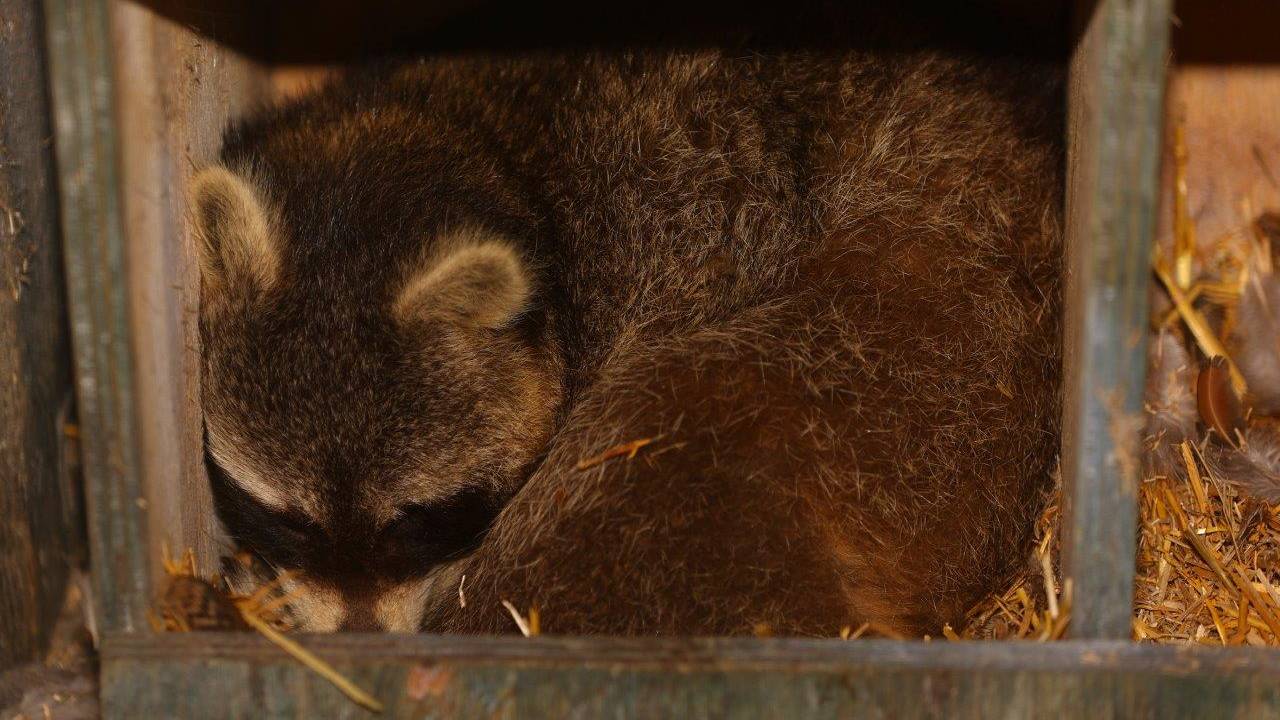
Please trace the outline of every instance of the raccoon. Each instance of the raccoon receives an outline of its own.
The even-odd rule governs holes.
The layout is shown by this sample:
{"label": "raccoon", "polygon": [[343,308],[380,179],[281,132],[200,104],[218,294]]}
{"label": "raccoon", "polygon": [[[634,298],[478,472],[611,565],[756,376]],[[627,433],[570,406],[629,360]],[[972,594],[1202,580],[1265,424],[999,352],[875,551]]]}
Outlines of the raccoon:
{"label": "raccoon", "polygon": [[353,71],[311,94],[242,121],[227,132],[219,163],[199,173],[188,190],[201,277],[202,398],[215,507],[231,539],[281,574],[302,629],[506,633],[517,629],[504,607],[539,608],[543,632],[618,635],[771,633],[822,636],[865,621],[912,636],[955,623],[1021,561],[1057,454],[1060,374],[1060,263],[1063,109],[1059,69],[1021,59],[954,57],[929,49],[741,52],[651,49],[625,52],[572,50],[490,56],[438,57]]}

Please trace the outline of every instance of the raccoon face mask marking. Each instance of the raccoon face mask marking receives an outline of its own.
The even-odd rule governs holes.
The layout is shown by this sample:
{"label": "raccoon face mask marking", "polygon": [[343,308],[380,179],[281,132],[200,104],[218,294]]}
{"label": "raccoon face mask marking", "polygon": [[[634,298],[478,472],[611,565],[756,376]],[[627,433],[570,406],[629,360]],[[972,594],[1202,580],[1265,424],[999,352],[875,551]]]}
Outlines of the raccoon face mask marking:
{"label": "raccoon face mask marking", "polygon": [[[318,632],[339,630],[408,632],[416,629],[427,591],[438,579],[437,567],[476,548],[502,505],[482,490],[469,490],[440,503],[407,506],[397,518],[365,537],[339,537],[295,510],[267,507],[228,475],[209,454],[207,458],[216,508],[227,530],[238,546],[251,550],[268,568],[281,573],[282,589],[290,598],[290,612],[299,630]],[[239,591],[248,594],[272,577],[240,578]]]}
{"label": "raccoon face mask marking", "polygon": [[[549,439],[562,394],[559,363],[543,338],[548,323],[536,304],[536,281],[514,246],[497,234],[477,229],[436,228],[412,250],[337,234],[349,230],[334,219],[343,209],[265,196],[241,175],[220,168],[203,172],[192,186],[192,223],[201,272],[202,399],[206,418],[209,473],[218,515],[231,538],[278,570],[289,570],[312,599],[295,609],[303,629],[402,627],[420,600],[422,583],[436,567],[474,549],[502,507],[524,481]],[[390,229],[366,225],[369,237],[386,237]]]}
{"label": "raccoon face mask marking", "polygon": [[214,433],[206,430],[206,445],[210,462],[238,485],[240,489],[252,496],[258,503],[274,511],[281,512],[296,508],[306,508],[305,500],[296,496],[289,497],[284,494],[278,484],[272,482],[250,462],[236,452],[233,443],[226,442]]}

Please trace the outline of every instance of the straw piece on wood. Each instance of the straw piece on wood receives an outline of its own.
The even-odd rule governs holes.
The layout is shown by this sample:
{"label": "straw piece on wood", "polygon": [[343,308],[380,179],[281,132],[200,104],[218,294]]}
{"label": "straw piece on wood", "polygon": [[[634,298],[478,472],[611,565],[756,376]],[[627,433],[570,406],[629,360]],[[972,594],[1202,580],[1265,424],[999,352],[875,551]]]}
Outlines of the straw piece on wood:
{"label": "straw piece on wood", "polygon": [[383,712],[383,705],[376,699],[339,673],[331,666],[289,638],[278,632],[266,622],[251,613],[244,613],[244,619],[254,629],[301,663],[331,683],[350,699],[360,705],[375,712]]}
{"label": "straw piece on wood", "polygon": [[282,634],[272,624],[282,624],[279,612],[291,599],[287,594],[276,595],[285,577],[283,573],[246,596],[238,596],[228,592],[220,578],[207,579],[199,576],[193,550],[189,548],[177,561],[172,558],[167,543],[161,543],[161,563],[168,577],[166,585],[148,618],[156,632],[189,632],[195,630],[255,630],[298,661],[330,682],[354,702],[375,712],[383,712],[381,703],[339,673],[330,665]]}

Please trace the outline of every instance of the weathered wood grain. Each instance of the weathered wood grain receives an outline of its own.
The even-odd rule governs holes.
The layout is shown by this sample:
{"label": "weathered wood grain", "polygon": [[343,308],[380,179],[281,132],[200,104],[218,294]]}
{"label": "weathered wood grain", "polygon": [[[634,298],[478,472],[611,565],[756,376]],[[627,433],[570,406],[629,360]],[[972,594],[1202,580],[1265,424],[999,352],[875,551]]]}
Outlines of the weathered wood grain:
{"label": "weathered wood grain", "polygon": [[1166,128],[1157,238],[1166,245],[1172,241],[1174,184],[1173,133],[1178,121],[1184,125],[1187,154],[1188,207],[1200,244],[1209,258],[1220,239],[1231,233],[1246,232],[1256,213],[1280,210],[1280,124],[1275,121],[1280,102],[1280,45],[1275,38],[1275,28],[1280,27],[1280,3],[1251,0],[1224,0],[1214,3],[1186,1],[1175,5],[1180,22],[1173,31],[1173,56],[1167,100],[1169,122]]}
{"label": "weathered wood grain", "polygon": [[1280,106],[1280,62],[1273,65],[1222,66],[1194,65],[1175,67],[1170,78],[1168,105],[1170,121],[1165,144],[1165,157],[1157,238],[1171,243],[1173,228],[1173,125],[1180,119],[1184,122],[1187,152],[1188,205],[1201,246],[1211,253],[1214,243],[1230,233],[1246,233],[1255,215],[1266,210],[1280,210],[1280,124],[1274,119]]}
{"label": "weathered wood grain", "polygon": [[74,356],[76,392],[81,430],[90,559],[93,572],[93,610],[100,629],[140,629],[145,627],[144,614],[149,588],[144,491],[141,480],[136,419],[136,391],[127,300],[128,278],[124,261],[123,228],[119,201],[118,142],[106,6],[102,1],[44,0],[67,292]]}
{"label": "weathered wood grain", "polygon": [[[1121,642],[1007,643],[930,643],[882,641],[565,639],[561,638],[515,639],[339,635],[309,637],[303,643],[371,691],[387,706],[386,717],[652,718],[1033,717],[1072,718],[1280,718],[1280,654],[1243,648],[1205,648],[1139,645]],[[172,635],[147,639],[111,636],[104,645],[103,698],[105,717],[234,718],[373,717],[260,638],[243,635]]]}
{"label": "weathered wood grain", "polygon": [[71,383],[49,118],[43,63],[44,39],[38,0],[0,0],[0,670],[34,656],[41,648],[59,608],[79,534],[74,491],[64,457],[63,426],[71,404]]}
{"label": "weathered wood grain", "polygon": [[61,183],[64,198],[63,223],[67,237],[67,271],[85,449],[85,461],[97,608],[104,628],[144,629],[144,607],[154,592],[161,547],[194,548],[203,570],[214,569],[218,547],[204,470],[198,390],[197,281],[186,235],[183,189],[188,175],[214,159],[222,131],[230,118],[267,94],[266,70],[140,5],[119,0],[47,1]]}
{"label": "weathered wood grain", "polygon": [[1069,106],[1069,148],[1064,357],[1065,372],[1062,452],[1064,525],[1064,577],[1072,584],[1072,635],[1078,638],[1129,638],[1135,558],[1136,492],[1139,477],[1151,238],[1153,234],[1170,0],[1099,0],[1080,3],[1080,32],[1071,67]]}
{"label": "weathered wood grain", "polygon": [[[187,211],[184,191],[191,174],[215,161],[225,126],[251,105],[265,100],[269,87],[266,69],[143,6],[130,2],[108,2],[119,131],[120,202],[124,231],[124,258],[128,273],[127,303],[135,374],[139,467],[146,504],[146,533],[151,571],[158,572],[162,543],[176,550],[192,548],[203,571],[215,571],[221,547],[203,463],[203,428],[199,397],[198,275],[186,224]],[[228,12],[222,21],[249,21],[251,14]]]}

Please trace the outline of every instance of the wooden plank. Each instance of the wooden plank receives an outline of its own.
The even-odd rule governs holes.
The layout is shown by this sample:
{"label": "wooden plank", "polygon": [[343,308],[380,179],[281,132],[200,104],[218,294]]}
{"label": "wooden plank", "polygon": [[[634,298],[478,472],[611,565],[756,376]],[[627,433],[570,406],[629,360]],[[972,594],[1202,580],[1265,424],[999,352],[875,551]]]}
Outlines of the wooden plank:
{"label": "wooden plank", "polygon": [[106,2],[102,0],[44,0],[67,288],[81,436],[95,619],[100,629],[142,629],[149,585],[144,497],[139,466],[135,404],[135,390],[128,307],[122,219],[119,204],[118,144]]}
{"label": "wooden plank", "polygon": [[0,549],[0,670],[35,656],[43,646],[59,608],[79,535],[74,491],[64,457],[63,428],[71,403],[71,381],[62,279],[49,114],[43,64],[43,32],[38,0],[0,0]]}
{"label": "wooden plank", "polygon": [[1230,234],[1244,232],[1256,213],[1280,210],[1280,125],[1275,122],[1275,109],[1280,106],[1280,45],[1275,42],[1273,28],[1280,26],[1280,4],[1250,0],[1222,0],[1216,3],[1180,2],[1175,5],[1180,22],[1173,32],[1173,58],[1167,100],[1169,121],[1166,128],[1157,239],[1168,246],[1172,242],[1174,182],[1173,131],[1178,119],[1184,124],[1187,153],[1188,206],[1202,249],[1211,254],[1217,241]]}
{"label": "wooden plank", "polygon": [[[1252,649],[1139,645],[1124,642],[996,643],[725,639],[705,640],[522,638],[503,639],[418,636],[331,635],[305,637],[302,642],[382,700],[388,718],[743,717],[749,718],[844,717],[1035,717],[1074,718],[1155,717],[1280,718],[1280,654]],[[103,693],[104,717],[233,718],[365,717],[372,716],[260,638],[229,633],[145,638],[112,636],[104,643]]]}
{"label": "wooden plank", "polygon": [[[109,2],[112,56],[116,71],[115,89],[118,111],[121,205],[125,236],[124,257],[130,283],[127,294],[136,386],[148,389],[136,398],[139,466],[146,504],[147,534],[151,572],[158,572],[161,546],[195,549],[199,566],[208,573],[216,569],[221,546],[203,463],[203,428],[199,397],[198,273],[186,225],[185,187],[192,172],[215,161],[224,129],[231,119],[268,97],[270,86],[266,69],[143,5],[117,1]],[[253,16],[236,4],[219,17],[223,24],[250,22]]]}
{"label": "wooden plank", "polygon": [[85,449],[86,482],[96,594],[103,628],[142,629],[162,546],[194,548],[204,571],[216,566],[218,542],[203,466],[196,321],[198,286],[185,230],[184,181],[194,170],[213,161],[225,123],[246,106],[266,96],[269,86],[265,70],[142,5],[116,0],[48,1],[47,7],[60,165],[64,197],[63,219],[67,240],[67,271]]}
{"label": "wooden plank", "polygon": [[1280,210],[1280,124],[1275,123],[1275,110],[1280,107],[1280,63],[1269,65],[1218,66],[1212,65],[1176,66],[1169,82],[1169,126],[1166,130],[1165,157],[1157,237],[1164,243],[1172,243],[1173,225],[1173,189],[1172,134],[1175,121],[1180,117],[1184,122],[1187,153],[1188,204],[1200,246],[1209,252],[1223,236],[1248,232],[1254,215],[1266,210]]}
{"label": "wooden plank", "polygon": [[1072,636],[1079,638],[1129,638],[1135,558],[1136,489],[1139,478],[1151,237],[1153,233],[1170,0],[1099,0],[1081,4],[1080,35],[1072,60],[1069,102],[1069,152],[1064,355],[1065,374],[1062,464],[1064,483],[1064,576],[1072,584]]}

